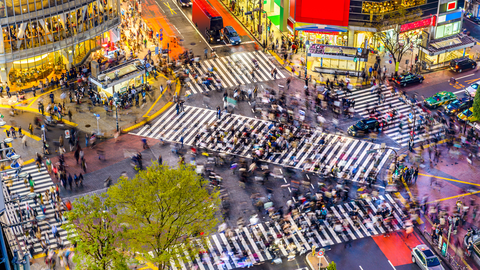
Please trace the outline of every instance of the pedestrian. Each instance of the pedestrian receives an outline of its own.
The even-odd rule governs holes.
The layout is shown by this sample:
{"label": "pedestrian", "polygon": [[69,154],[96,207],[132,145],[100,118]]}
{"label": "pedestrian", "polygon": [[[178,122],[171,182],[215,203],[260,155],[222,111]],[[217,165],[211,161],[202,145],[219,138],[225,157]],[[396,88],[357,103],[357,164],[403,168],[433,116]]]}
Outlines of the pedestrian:
{"label": "pedestrian", "polygon": [[163,164],[163,160],[162,155],[159,155],[158,159],[157,160],[159,165],[162,165]]}
{"label": "pedestrian", "polygon": [[78,163],[80,156],[80,151],[81,151],[80,147],[77,147],[74,153],[74,156],[76,160],[76,164],[78,165]]}
{"label": "pedestrian", "polygon": [[416,167],[414,173],[413,172],[413,177],[414,181],[412,182],[416,183],[418,177],[419,169],[420,168]]}
{"label": "pedestrian", "polygon": [[349,234],[345,234],[345,236],[347,239],[344,244],[344,247],[346,250],[347,246],[352,247],[351,241],[352,243],[351,236],[350,238]]}
{"label": "pedestrian", "polygon": [[85,147],[88,147],[88,143],[89,139],[87,132],[85,135]]}
{"label": "pedestrian", "polygon": [[5,129],[6,135],[8,139],[10,137],[10,133],[9,129]]}
{"label": "pedestrian", "polygon": [[411,137],[408,144],[409,150],[411,152],[413,152],[414,141],[412,137]]}
{"label": "pedestrian", "polygon": [[208,49],[206,48],[204,49],[205,59],[209,58],[208,57]]}
{"label": "pedestrian", "polygon": [[45,161],[47,169],[48,172],[51,173],[52,173],[52,169],[51,160],[47,157]]}
{"label": "pedestrian", "polygon": [[183,150],[184,144],[184,139],[183,134],[180,138],[181,147]]}
{"label": "pedestrian", "polygon": [[88,172],[86,172],[87,166],[85,159],[86,158],[82,158],[81,163],[81,167],[85,174],[86,173]]}
{"label": "pedestrian", "polygon": [[72,113],[70,109],[68,112],[68,116],[70,123],[72,120]]}
{"label": "pedestrian", "polygon": [[222,119],[221,118],[221,110],[219,106],[217,108],[217,112],[218,120]]}
{"label": "pedestrian", "polygon": [[29,125],[28,129],[31,135],[35,135],[33,133],[33,127],[31,123],[29,123]]}
{"label": "pedestrian", "polygon": [[26,146],[27,148],[27,136],[23,136],[22,138],[22,142],[25,148]]}
{"label": "pedestrian", "polygon": [[14,127],[11,127],[10,130],[11,133],[13,138],[16,139],[16,132]]}
{"label": "pedestrian", "polygon": [[179,114],[180,106],[178,102],[176,104],[176,110],[177,116]]}

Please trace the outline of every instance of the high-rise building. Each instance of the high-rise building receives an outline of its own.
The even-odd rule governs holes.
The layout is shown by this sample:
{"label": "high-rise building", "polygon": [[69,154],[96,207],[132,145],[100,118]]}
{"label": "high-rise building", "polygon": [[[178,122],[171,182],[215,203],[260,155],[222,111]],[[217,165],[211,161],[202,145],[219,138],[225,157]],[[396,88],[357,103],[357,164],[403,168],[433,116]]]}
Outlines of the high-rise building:
{"label": "high-rise building", "polygon": [[24,85],[33,83],[37,86],[39,81],[68,69],[73,65],[81,64],[87,59],[91,52],[101,48],[103,43],[119,40],[117,27],[121,23],[120,0],[0,0],[0,22],[3,38],[0,39],[0,78],[1,82],[20,87]]}

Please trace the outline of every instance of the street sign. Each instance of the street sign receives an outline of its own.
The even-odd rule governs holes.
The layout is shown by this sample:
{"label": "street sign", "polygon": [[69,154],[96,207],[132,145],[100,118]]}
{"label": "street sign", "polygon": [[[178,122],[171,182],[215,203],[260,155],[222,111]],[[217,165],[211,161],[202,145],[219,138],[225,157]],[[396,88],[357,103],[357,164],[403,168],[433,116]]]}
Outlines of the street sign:
{"label": "street sign", "polygon": [[359,54],[360,53],[361,55],[362,51],[362,48],[358,48],[357,50]]}
{"label": "street sign", "polygon": [[325,251],[321,250],[318,252],[318,256],[324,256],[324,252]]}
{"label": "street sign", "polygon": [[70,138],[70,131],[69,130],[65,130],[65,138],[68,139]]}

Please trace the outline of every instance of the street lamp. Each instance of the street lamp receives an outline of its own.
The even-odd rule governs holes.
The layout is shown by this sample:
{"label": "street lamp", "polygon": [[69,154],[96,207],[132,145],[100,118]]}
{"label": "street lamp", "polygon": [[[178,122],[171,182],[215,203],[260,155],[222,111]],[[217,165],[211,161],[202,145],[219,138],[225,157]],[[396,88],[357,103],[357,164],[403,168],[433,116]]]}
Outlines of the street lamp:
{"label": "street lamp", "polygon": [[118,113],[118,94],[116,91],[113,96],[114,96],[115,109],[116,117],[116,127],[118,133],[119,130]]}
{"label": "street lamp", "polygon": [[305,49],[306,54],[305,63],[305,79],[307,79],[308,63],[308,53],[310,45],[310,41],[307,39],[305,43],[306,51]]}

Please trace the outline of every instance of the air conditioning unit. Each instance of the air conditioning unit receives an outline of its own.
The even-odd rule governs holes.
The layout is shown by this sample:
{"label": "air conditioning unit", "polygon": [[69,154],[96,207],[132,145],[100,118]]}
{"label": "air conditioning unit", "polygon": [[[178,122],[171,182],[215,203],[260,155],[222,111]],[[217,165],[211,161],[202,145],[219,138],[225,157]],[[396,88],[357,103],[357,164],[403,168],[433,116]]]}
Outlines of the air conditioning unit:
{"label": "air conditioning unit", "polygon": [[101,74],[99,75],[98,76],[98,80],[100,81],[104,81],[106,76],[106,74]]}

